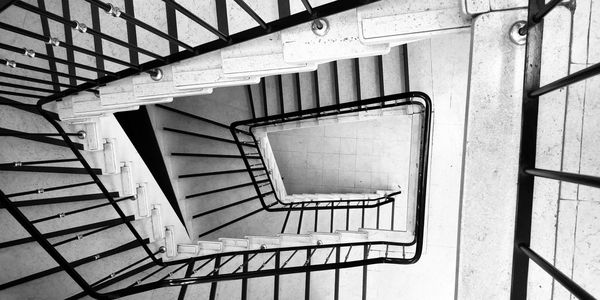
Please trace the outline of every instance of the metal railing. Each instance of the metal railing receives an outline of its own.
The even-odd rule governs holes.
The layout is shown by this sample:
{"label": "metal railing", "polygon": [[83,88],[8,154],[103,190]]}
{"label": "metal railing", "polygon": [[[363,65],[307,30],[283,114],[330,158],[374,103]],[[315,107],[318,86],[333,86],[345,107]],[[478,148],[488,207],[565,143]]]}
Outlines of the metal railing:
{"label": "metal railing", "polygon": [[[55,68],[44,69],[4,59],[0,61],[11,68],[23,68],[52,75],[51,81],[33,78],[2,72],[0,76],[24,81],[51,85],[54,89],[34,90],[49,95],[39,96],[27,93],[0,91],[3,94],[39,99],[36,105],[20,103],[6,98],[0,98],[0,105],[7,105],[41,115],[54,127],[57,133],[39,134],[3,130],[3,134],[67,147],[76,156],[68,162],[80,162],[83,172],[90,176],[92,180],[81,183],[22,192],[7,195],[0,191],[0,203],[32,236],[27,241],[36,241],[60,266],[3,284],[3,289],[64,270],[84,291],[72,299],[87,295],[97,298],[115,298],[163,287],[181,287],[184,295],[186,285],[217,281],[346,268],[381,263],[410,264],[419,260],[423,246],[425,202],[431,107],[430,98],[423,93],[413,92],[361,101],[360,109],[364,110],[414,104],[422,108],[424,121],[420,152],[416,206],[416,223],[414,240],[409,242],[371,241],[326,245],[322,244],[231,252],[200,256],[184,260],[164,262],[158,255],[164,252],[164,248],[152,249],[132,224],[133,217],[125,214],[118,203],[132,197],[120,198],[106,188],[99,178],[97,169],[92,168],[80,152],[84,147],[69,139],[82,133],[67,133],[56,120],[56,114],[44,109],[44,105],[69,95],[84,91],[98,93],[97,88],[118,79],[144,72],[156,77],[159,67],[238,43],[375,1],[367,0],[336,1],[317,7],[311,7],[308,1],[303,1],[306,11],[266,23],[241,0],[234,1],[260,25],[232,35],[219,28],[213,28],[172,0],[164,0],[167,6],[178,11],[216,35],[220,39],[192,47],[170,35],[156,29],[110,4],[95,0],[85,0],[114,17],[124,19],[128,24],[128,29],[143,28],[174,45],[183,47],[184,51],[161,57],[137,46],[135,42],[118,40],[80,22],[50,13],[43,7],[36,7],[23,2],[11,1],[0,6],[0,13],[11,4],[39,15],[44,20],[50,19],[62,23],[66,28],[93,35],[96,41],[106,40],[125,47],[135,56],[142,53],[155,59],[139,65],[135,60],[123,61],[102,53],[74,45],[69,41],[70,31],[66,34],[67,40],[61,41],[49,35],[32,32],[0,22],[0,28],[47,43],[47,48],[60,47],[66,48],[68,60],[57,58],[50,54],[37,54],[26,48],[21,53],[32,59],[43,59],[55,65],[59,63],[69,66],[69,73],[57,72]],[[31,220],[22,213],[19,207],[34,205],[31,201],[12,202],[13,197],[72,188],[84,185],[96,185],[100,190],[100,195],[81,195],[86,198],[106,199],[107,203]],[[134,238],[133,242],[75,261],[67,261],[55,247],[119,225],[126,226]],[[146,256],[93,283],[88,283],[75,268],[89,262],[108,257],[134,248],[142,248]],[[117,219],[87,225],[49,234],[42,234],[35,224],[99,208],[111,206],[118,215]],[[159,268],[151,274],[170,268],[172,272],[158,280],[146,283],[150,276],[143,277],[124,289],[102,293],[98,291],[151,268]],[[79,64],[72,59],[74,51],[93,56],[99,61],[106,60],[127,67],[117,72],[107,71],[100,62],[96,67]],[[360,199],[353,208],[376,208],[394,201],[393,194],[380,199]],[[301,210],[348,209],[351,201],[345,206],[333,200],[328,207],[309,207],[305,204]],[[259,253],[270,256],[257,270],[248,269],[248,265]],[[48,238],[78,232],[84,229],[93,230],[53,244],[49,242]],[[221,267],[239,256],[243,262],[235,271],[227,273]],[[1,166],[6,169],[21,168],[25,165],[55,163],[57,159]],[[74,75],[76,68],[97,72],[98,78],[86,78]],[[312,254],[319,250],[329,250],[328,258],[320,263]],[[299,115],[284,115],[279,118],[287,121],[303,118],[303,114],[314,114],[310,109]],[[306,257],[301,265],[291,263],[293,257],[305,251]],[[387,256],[392,247],[402,248],[402,258]],[[335,107],[336,114],[354,111],[344,103]],[[211,263],[215,265],[211,272],[196,276],[199,269]],[[371,247],[385,248],[381,255],[370,257]],[[54,198],[37,204],[43,205],[73,200]],[[241,151],[245,162],[251,159],[262,159],[259,152],[255,157]],[[1,48],[18,54],[17,47],[0,43]],[[363,250],[362,256],[357,259],[349,259],[357,248]],[[177,278],[173,274],[184,267],[188,268],[185,276]],[[324,106],[317,114],[324,116],[335,112]],[[236,145],[241,148],[253,146],[241,142],[236,138]],[[268,124],[268,119],[257,119],[253,124]],[[58,76],[70,79],[69,84],[58,82]],[[7,87],[25,89],[26,85],[13,84]],[[252,184],[259,189],[259,180],[252,176]],[[243,171],[254,172],[247,163]],[[59,136],[63,140],[53,140],[47,136]],[[275,203],[266,205],[263,210],[270,210]],[[266,264],[271,260],[276,261],[273,268]],[[299,210],[289,205],[284,211]],[[232,129],[235,137],[241,130]],[[266,193],[258,193],[259,200]],[[85,82],[75,86],[77,80]],[[406,255],[409,246],[411,256]],[[374,200],[375,204],[364,204]],[[61,171],[54,167],[53,172]]]}
{"label": "metal railing", "polygon": [[[424,228],[428,148],[429,146],[429,127],[431,111],[431,103],[427,95],[417,92],[411,92],[374,99],[361,101],[362,111],[375,107],[380,108],[414,105],[421,107],[424,119],[420,149],[417,196],[417,211],[414,238],[411,242],[371,241],[351,243],[322,244],[228,252],[200,256],[182,260],[166,262],[156,256],[166,251],[162,247],[153,251],[148,245],[148,240],[141,237],[132,224],[133,216],[127,216],[119,206],[119,202],[133,198],[129,197],[116,199],[114,193],[110,193],[100,180],[96,170],[92,168],[82,155],[79,148],[57,122],[39,104],[33,107],[52,124],[64,141],[63,145],[73,152],[92,180],[82,183],[16,193],[6,195],[0,190],[0,203],[27,231],[32,237],[18,243],[36,241],[60,266],[2,284],[2,289],[64,270],[84,291],[72,297],[74,299],[87,295],[102,299],[115,298],[164,287],[182,287],[192,284],[229,280],[328,270],[336,270],[379,263],[410,264],[418,261],[422,253]],[[83,185],[96,185],[108,203],[96,205],[54,216],[30,220],[21,211],[19,202],[14,202],[9,198],[20,196],[76,187]],[[56,247],[67,242],[74,241],[118,225],[126,225],[134,237],[134,241],[116,248],[92,256],[69,262],[59,252]],[[142,248],[146,254],[143,258],[120,269],[93,283],[88,283],[74,268],[83,264],[138,247]],[[42,234],[35,224],[41,222],[107,206],[112,206],[120,217],[116,219],[69,229],[64,232]],[[148,282],[150,275],[137,280],[127,287],[104,293],[97,291],[152,268],[158,268],[152,274],[172,267],[171,272],[159,280]],[[88,229],[93,230],[53,244],[47,239]],[[270,257],[256,270],[248,269],[249,262],[260,254]],[[242,263],[234,270],[226,273],[222,267],[234,259],[242,258]],[[213,270],[203,275],[197,275],[201,267],[213,263]],[[326,251],[330,254],[322,261],[312,255],[317,251]],[[353,109],[343,111],[351,106],[344,105],[336,106],[336,113],[351,113]],[[172,275],[187,266],[189,271],[183,278]],[[360,258],[350,259],[353,249],[362,249]],[[286,121],[305,117],[303,112],[296,115],[285,116]],[[303,252],[307,252],[300,264],[292,262]],[[37,161],[38,164],[64,162],[57,160]],[[377,255],[371,253],[372,247],[382,247]],[[389,253],[396,252],[400,249],[401,257],[392,257]],[[329,107],[324,107],[321,115],[328,115]],[[274,259],[279,263],[272,266],[268,262]],[[266,124],[268,120],[262,120],[254,125]],[[241,132],[232,125],[231,130]],[[34,164],[37,162],[25,162],[25,164]],[[73,158],[64,160],[70,162]]]}
{"label": "metal railing", "polygon": [[[84,1],[92,5],[92,17],[99,9],[113,17],[124,20],[127,24],[127,41],[118,39],[97,29],[100,25],[98,18],[91,17],[87,25],[81,20],[69,20],[69,5],[63,5],[64,17],[46,10],[43,4],[39,7],[20,1],[8,1],[0,6],[0,14],[9,7],[13,6],[39,16],[42,21],[42,27],[47,29],[49,20],[63,24],[65,29],[65,41],[52,36],[47,30],[40,34],[0,21],[0,28],[22,36],[34,39],[46,45],[47,53],[39,53],[19,45],[7,45],[0,42],[0,47],[17,55],[23,55],[31,59],[42,59],[48,61],[50,68],[46,69],[19,62],[9,58],[0,58],[0,63],[9,69],[20,68],[52,75],[51,81],[37,79],[2,71],[0,76],[24,81],[24,84],[12,84],[13,88],[28,90],[26,82],[33,82],[51,85],[54,89],[37,89],[42,95],[0,90],[1,94],[41,99],[43,105],[83,91],[98,93],[98,88],[116,80],[142,73],[147,73],[151,76],[160,76],[160,67],[253,39],[307,22],[373,2],[379,0],[338,0],[314,8],[306,1],[302,1],[307,10],[269,22],[263,21],[259,14],[241,0],[235,0],[236,5],[257,22],[258,26],[233,34],[228,34],[227,23],[227,5],[225,1],[217,1],[217,12],[220,28],[215,28],[174,0],[163,0],[166,6],[166,13],[177,11],[214,35],[217,39],[193,46],[179,38],[174,34],[166,33],[133,16],[133,2],[129,0],[125,1],[126,11],[112,4],[98,0],[78,0],[84,5]],[[94,36],[94,45],[100,45],[103,40],[126,48],[130,54],[129,61],[115,58],[99,49],[90,49],[73,44],[72,31]],[[148,31],[158,38],[167,41],[171,46],[171,55],[163,56],[138,46],[135,37],[135,31],[138,27]],[[77,63],[74,58],[74,53],[87,55],[96,58],[96,66]],[[76,68],[97,72],[98,77],[94,78],[76,76]],[[121,66],[121,70],[114,72],[104,69],[104,61],[109,61]],[[67,59],[55,57],[53,47],[64,48],[67,53]],[[140,64],[137,58],[140,53],[146,55],[154,59]],[[68,73],[56,71],[56,64],[63,64],[69,67]],[[168,16],[167,21],[170,28],[177,28],[175,18]],[[69,84],[59,83],[58,76],[69,79]],[[178,53],[178,47],[185,49]],[[77,80],[84,81],[77,86]]]}
{"label": "metal railing", "polygon": [[544,21],[544,17],[563,1],[553,0],[546,4],[544,0],[529,0],[528,21],[517,31],[522,35],[527,34],[526,45],[526,53],[524,73],[519,169],[517,188],[517,201],[512,270],[511,299],[526,299],[527,295],[529,260],[534,262],[579,299],[596,299],[589,293],[530,248],[533,206],[534,182],[535,177],[551,179],[595,187],[600,187],[600,177],[569,173],[536,168],[536,148],[538,125],[539,97],[574,83],[600,74],[600,64],[596,64],[540,87],[540,77],[542,65],[541,59]]}
{"label": "metal railing", "polygon": [[[235,122],[231,124],[230,130],[236,142],[258,196],[264,209],[268,211],[327,210],[376,208],[388,204],[393,205],[395,198],[401,191],[394,192],[383,196],[371,199],[339,199],[315,201],[285,202],[276,194],[271,175],[265,167],[258,170],[252,170],[254,165],[250,162],[249,155],[243,147],[244,143],[258,144],[258,141],[253,133],[253,129],[264,126],[304,120],[324,118],[332,116],[351,114],[376,110],[382,110],[406,106],[414,106],[422,112],[424,123],[421,129],[421,144],[419,150],[419,162],[422,162],[427,154],[428,149],[431,114],[431,105],[429,97],[425,93],[415,92],[409,92],[380,97],[304,110]],[[262,189],[264,181],[258,177],[267,177],[269,190]],[[260,159],[260,165],[265,166],[262,153],[258,150],[258,155]],[[266,200],[266,195],[274,198],[275,202],[268,204]],[[251,141],[243,140],[241,136],[249,136]],[[419,163],[418,168],[426,168],[425,164]],[[240,127],[248,127],[243,129]]]}

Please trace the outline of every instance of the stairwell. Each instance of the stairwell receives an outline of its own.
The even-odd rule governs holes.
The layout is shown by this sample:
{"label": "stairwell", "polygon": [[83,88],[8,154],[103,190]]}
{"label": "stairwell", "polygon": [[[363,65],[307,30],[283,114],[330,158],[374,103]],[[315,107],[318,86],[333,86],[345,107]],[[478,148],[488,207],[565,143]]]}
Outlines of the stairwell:
{"label": "stairwell", "polygon": [[[1,222],[5,229],[0,237],[0,299],[43,298],[121,297],[136,299],[507,299],[570,299],[579,294],[530,263],[524,278],[513,258],[520,256],[518,240],[527,229],[527,245],[597,297],[595,198],[593,190],[561,180],[536,179],[532,193],[531,228],[520,229],[523,153],[521,134],[528,120],[522,118],[524,68],[530,72],[524,38],[514,31],[518,21],[527,20],[527,1],[482,0],[406,1],[172,1],[37,1],[11,1],[0,6],[1,95],[0,123],[2,144],[0,156]],[[387,114],[405,117],[411,124],[410,183],[404,188],[356,193],[287,193],[284,165],[273,157],[269,135],[278,131],[376,119]],[[534,167],[594,175],[595,119],[595,78],[541,97]],[[544,18],[541,85],[598,63],[594,46],[598,0],[561,3]],[[145,106],[176,197],[178,208],[168,201],[147,163],[112,114]],[[56,134],[63,128],[69,136]]]}

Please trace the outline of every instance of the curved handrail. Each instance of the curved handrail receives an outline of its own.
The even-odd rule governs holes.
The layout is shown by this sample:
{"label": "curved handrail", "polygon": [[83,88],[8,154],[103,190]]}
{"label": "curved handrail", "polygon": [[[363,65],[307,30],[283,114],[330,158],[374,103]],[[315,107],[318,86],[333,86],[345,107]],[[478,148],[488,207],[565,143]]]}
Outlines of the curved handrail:
{"label": "curved handrail", "polygon": [[[353,209],[372,208],[382,206],[386,204],[394,202],[394,196],[400,194],[400,191],[377,198],[369,199],[355,199],[322,201],[328,206],[305,207],[318,201],[283,202],[275,192],[273,196],[280,207],[273,207],[267,204],[260,190],[260,187],[252,171],[241,141],[238,135],[242,130],[237,127],[244,126],[248,126],[250,135],[254,144],[258,144],[254,132],[255,128],[268,125],[283,123],[315,118],[320,118],[332,115],[348,114],[357,112],[411,105],[417,105],[422,107],[424,111],[431,110],[429,97],[425,94],[421,92],[407,92],[340,104],[327,106],[282,114],[233,122],[230,126],[230,130],[235,140],[263,208],[267,211],[273,212],[278,211],[319,210],[344,209]],[[389,104],[386,102],[417,98],[422,99],[425,104],[411,100],[398,103]],[[275,190],[272,178],[267,171],[266,175],[272,190]],[[266,165],[260,149],[258,149],[258,154],[262,164]],[[347,206],[335,206],[334,203],[347,202]],[[350,205],[351,202],[362,203],[364,205]],[[428,131],[430,126],[426,123]],[[375,203],[366,205],[364,203]],[[377,104],[377,106],[368,106]],[[347,109],[347,111],[339,112]],[[427,118],[429,121],[429,114]]]}
{"label": "curved handrail", "polygon": [[[52,112],[43,109],[44,102],[40,100],[35,106],[38,112],[54,127],[97,185],[141,246],[155,265],[166,267],[187,264],[202,260],[235,255],[266,253],[280,253],[284,251],[303,250],[311,250],[334,247],[383,245],[388,246],[409,246],[416,245],[414,256],[410,258],[396,258],[384,257],[340,263],[294,267],[284,271],[291,273],[344,268],[380,263],[410,264],[418,261],[422,253],[423,243],[427,164],[429,144],[431,109],[431,100],[426,94],[419,92],[409,92],[361,101],[361,106],[378,103],[385,108],[385,102],[392,100],[405,99],[411,99],[401,105],[413,104],[420,105],[424,110],[423,135],[421,140],[417,194],[417,212],[414,239],[409,243],[400,243],[389,241],[373,241],[354,243],[343,243],[324,245],[312,245],[271,249],[262,249],[220,253],[195,257],[187,259],[165,262],[155,256],[133,226],[119,206],[63,129],[52,117]],[[69,264],[48,242],[26,218],[20,223],[43,246],[49,246],[47,251],[83,289],[90,296],[100,299],[111,299],[163,287],[172,287],[241,278],[258,277],[280,274],[283,270],[272,270],[258,271],[240,274],[200,277],[188,277],[156,281],[106,293],[99,293],[84,280],[79,275]],[[20,211],[13,206],[8,198],[0,193],[0,197],[7,207],[12,207],[11,212],[18,220]],[[230,128],[237,132],[236,126],[240,125],[244,122],[234,122]],[[344,109],[346,105],[336,105],[336,109]],[[389,194],[387,199],[400,192]],[[367,201],[367,198],[353,201]],[[423,102],[414,101],[415,97]],[[294,113],[289,113],[289,117],[293,117]],[[241,148],[241,142],[237,146]]]}

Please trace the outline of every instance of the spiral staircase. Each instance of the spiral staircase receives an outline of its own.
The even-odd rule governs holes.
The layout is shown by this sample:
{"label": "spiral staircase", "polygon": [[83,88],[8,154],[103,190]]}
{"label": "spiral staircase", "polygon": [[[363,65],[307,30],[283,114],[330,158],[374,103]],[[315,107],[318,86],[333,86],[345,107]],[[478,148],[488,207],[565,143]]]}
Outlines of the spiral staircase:
{"label": "spiral staircase", "polygon": [[[307,0],[121,1],[110,3],[97,0],[65,1],[4,1],[0,6],[1,106],[0,221],[5,229],[0,237],[0,299],[116,298],[151,299],[378,299],[395,297],[382,291],[404,285],[408,298],[431,298],[435,291],[409,290],[407,282],[392,282],[394,272],[412,272],[439,259],[437,227],[428,228],[430,208],[441,199],[428,194],[441,178],[427,173],[442,150],[431,151],[431,144],[441,133],[464,126],[464,147],[461,159],[460,224],[454,244],[456,267],[454,295],[443,295],[457,300],[490,297],[520,299],[540,297],[557,282],[582,300],[594,297],[542,258],[551,244],[536,241],[539,208],[532,206],[534,176],[600,187],[595,177],[536,168],[536,133],[544,143],[544,132],[538,134],[538,97],[598,73],[597,64],[564,78],[543,76],[555,66],[540,69],[543,53],[554,53],[556,37],[545,38],[545,51],[541,51],[545,15],[557,22],[567,20],[569,5],[551,1],[545,6],[539,3],[522,1],[436,1]],[[360,192],[287,194],[286,185],[290,182],[273,153],[270,133],[383,119],[405,120],[411,148],[404,155],[408,168],[395,171],[407,173],[408,183]],[[413,80],[435,72],[417,66],[408,58],[410,46],[438,37],[469,34],[472,38],[469,77],[469,100],[462,124],[441,113],[434,119],[434,105],[443,112],[443,102],[436,102],[436,90]],[[530,259],[551,275],[552,280],[540,280],[540,273],[527,272]],[[487,290],[474,288],[478,279],[498,282]],[[472,243],[486,239],[499,228],[495,243]],[[426,53],[410,52],[415,61]],[[492,163],[485,157],[504,154]],[[539,246],[542,256],[531,249]],[[522,114],[505,114],[522,109]]]}

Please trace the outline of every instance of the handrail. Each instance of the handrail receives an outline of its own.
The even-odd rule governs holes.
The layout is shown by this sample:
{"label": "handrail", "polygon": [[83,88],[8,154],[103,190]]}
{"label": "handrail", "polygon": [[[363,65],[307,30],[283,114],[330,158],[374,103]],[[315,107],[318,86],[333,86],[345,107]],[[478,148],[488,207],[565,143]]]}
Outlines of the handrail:
{"label": "handrail", "polygon": [[[338,0],[312,8],[312,14],[308,14],[304,11],[266,23],[261,23],[257,26],[237,33],[228,35],[220,34],[218,39],[192,47],[186,44],[178,44],[182,42],[150,26],[132,16],[126,14],[117,7],[99,0],[85,0],[116,17],[119,17],[132,24],[142,27],[167,40],[171,43],[175,43],[185,48],[185,50],[114,72],[113,76],[103,76],[96,79],[92,82],[86,82],[75,87],[55,93],[42,99],[42,104],[46,104],[83,91],[105,85],[114,81],[144,72],[154,72],[158,68],[177,62],[247,41],[289,28],[298,25],[343,11],[356,8],[360,6],[379,1],[380,0]],[[248,14],[256,19],[257,15],[249,10],[243,10]],[[246,6],[242,0],[235,0],[239,5]],[[164,1],[172,7],[172,0]]]}
{"label": "handrail", "polygon": [[[255,176],[251,170],[251,166],[245,152],[240,144],[240,139],[237,133],[242,129],[238,127],[245,126],[249,127],[250,136],[255,144],[259,144],[258,143],[252,129],[262,126],[277,124],[319,117],[325,117],[335,115],[349,114],[363,111],[376,110],[411,105],[416,105],[421,107],[427,116],[428,121],[430,118],[430,102],[429,98],[426,94],[419,92],[408,92],[340,104],[337,104],[259,118],[237,121],[230,125],[230,130],[245,164],[264,210],[272,212],[277,211],[290,211],[345,209],[358,209],[379,207],[393,202],[395,196],[401,193],[401,191],[396,192],[376,198],[370,199],[352,199],[323,201],[297,202],[286,202],[279,198],[275,192],[273,195],[276,201],[281,207],[270,207],[266,202],[264,198],[260,196],[261,192]],[[267,171],[267,177],[272,190],[275,190],[272,179]],[[345,202],[349,204],[345,206],[334,206],[333,203]],[[265,163],[261,151],[257,151],[263,166]],[[423,136],[429,129],[429,123],[423,129]],[[318,207],[319,203],[328,203],[332,206],[326,206]],[[358,205],[350,206],[351,202],[362,203],[362,205]],[[413,101],[414,98],[422,99],[423,103]],[[305,204],[301,207],[294,207],[294,204]],[[399,102],[397,101],[407,99],[412,99],[407,101]],[[317,205],[311,208],[312,203]],[[390,100],[395,103],[389,104]]]}
{"label": "handrail", "polygon": [[[355,243],[345,243],[329,245],[313,245],[272,249],[260,249],[200,256],[189,259],[165,262],[155,256],[158,252],[150,251],[147,239],[143,239],[119,206],[112,193],[108,191],[80,152],[81,145],[74,143],[56,120],[56,114],[44,109],[44,105],[81,91],[98,92],[92,89],[118,79],[134,75],[140,72],[152,72],[156,68],[198,55],[252,39],[299,24],[379,0],[346,0],[333,2],[317,7],[311,7],[311,13],[303,12],[231,35],[225,39],[217,40],[177,53],[116,72],[90,81],[41,99],[34,105],[4,102],[0,104],[25,108],[42,116],[55,128],[67,147],[72,151],[92,179],[92,183],[98,186],[105,197],[135,238],[135,242],[143,248],[152,265],[164,268],[170,266],[184,266],[205,259],[219,259],[226,256],[265,253],[273,253],[279,260],[279,254],[285,251],[348,247],[361,246],[381,245],[406,247],[416,245],[414,257],[401,259],[387,257],[332,264],[309,266],[241,273],[233,275],[217,274],[204,278],[197,277],[161,280],[106,293],[98,293],[99,287],[92,287],[83,278],[48,241],[7,197],[21,194],[5,195],[0,191],[0,200],[7,209],[64,270],[68,273],[87,294],[95,298],[110,299],[164,286],[179,286],[224,280],[240,276],[244,278],[330,269],[346,268],[376,263],[388,263],[409,264],[419,260],[422,250],[427,162],[430,129],[429,124],[431,105],[429,97],[423,93],[415,92],[393,95],[408,98],[419,98],[422,102],[407,101],[411,104],[421,105],[425,110],[424,136],[421,142],[421,151],[418,194],[417,199],[417,223],[414,239],[410,242],[400,243],[388,241],[374,241]],[[97,0],[85,0],[119,16],[111,5]],[[372,199],[378,201],[376,205],[362,207],[376,207],[388,203],[393,203],[393,193],[381,199]],[[128,15],[120,15],[137,26],[148,26]],[[348,202],[347,206],[326,207],[323,209],[347,209],[352,200],[334,202]],[[388,96],[372,100],[376,104],[393,99]],[[83,24],[75,24],[78,30],[85,32]],[[239,148],[245,145],[234,135]],[[345,104],[341,104],[336,107],[337,111],[344,108]],[[362,100],[361,105],[368,105],[370,100]],[[50,39],[51,43],[58,45],[61,42]],[[245,162],[251,158],[243,154]],[[235,0],[243,7],[244,2]],[[321,107],[322,112],[330,107]],[[290,118],[285,113],[281,118]],[[365,199],[356,199],[364,203]],[[386,107],[383,103],[379,108]],[[304,209],[311,210],[311,206]],[[74,78],[70,73],[68,77]]]}
{"label": "handrail", "polygon": [[553,0],[546,3],[541,0],[529,0],[527,20],[523,26],[518,29],[518,33],[523,36],[527,35],[526,42],[526,52],[524,68],[523,94],[521,112],[521,126],[519,164],[517,184],[517,196],[513,248],[510,297],[514,300],[527,299],[529,260],[533,261],[554,279],[560,283],[579,299],[595,299],[590,294],[532,250],[530,246],[533,214],[533,205],[535,178],[547,178],[560,181],[572,182],[596,188],[600,187],[600,177],[541,169],[536,168],[537,144],[539,106],[540,96],[577,82],[600,74],[600,64],[596,64],[575,73],[563,77],[540,87],[540,79],[542,64],[542,52],[544,29],[544,17],[563,2],[559,0]]}
{"label": "handrail", "polygon": [[[353,246],[381,245],[394,246],[409,246],[416,245],[414,257],[408,258],[392,258],[388,257],[332,264],[320,265],[316,264],[303,267],[301,271],[298,266],[286,269],[268,270],[230,274],[223,274],[213,275],[208,278],[202,278],[194,277],[190,278],[168,279],[150,283],[142,284],[103,294],[98,293],[91,287],[82,286],[85,292],[96,298],[110,298],[128,295],[151,289],[167,286],[178,286],[208,282],[213,282],[235,278],[244,278],[318,270],[345,268],[376,263],[389,263],[406,264],[413,263],[419,260],[422,250],[423,227],[424,221],[425,193],[427,170],[427,160],[429,133],[429,120],[431,112],[431,102],[427,95],[419,92],[397,94],[398,98],[420,98],[422,103],[411,100],[403,103],[420,105],[425,109],[424,135],[420,145],[421,150],[419,180],[419,186],[417,196],[417,224],[413,241],[406,243],[400,243],[389,241],[373,241],[357,243],[346,243],[327,245],[312,245],[271,249],[263,249],[221,253],[201,256],[182,260],[165,262],[156,258],[154,253],[148,248],[146,240],[142,239],[118,205],[116,201],[99,179],[91,167],[83,157],[75,145],[57,122],[42,108],[43,102],[38,102],[37,108],[42,116],[53,125],[69,148],[87,171],[92,178],[92,182],[96,184],[134,236],[136,241],[145,251],[147,255],[152,261],[153,265],[164,267],[177,265],[225,256],[274,252],[279,253],[286,251],[319,249],[323,248]],[[48,243],[49,247],[46,251],[56,251],[43,236],[35,234],[35,228],[28,219],[24,219],[22,224],[36,239],[41,244]],[[73,278],[77,279],[78,273],[61,257],[53,257]],[[361,102],[363,109],[370,104],[393,99],[395,97],[382,97],[382,99],[365,100]],[[18,213],[18,209],[12,206],[11,213]],[[11,202],[7,198],[3,197],[2,202]],[[332,210],[333,206],[329,206],[324,208]],[[367,201],[365,198],[354,201]],[[345,200],[349,204],[353,200]],[[329,106],[322,109],[327,110]],[[341,208],[348,208],[340,205]]]}

